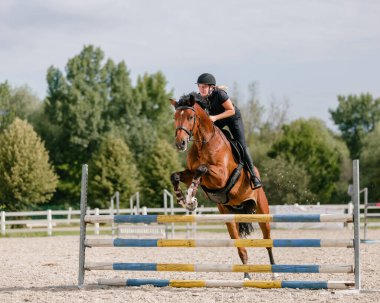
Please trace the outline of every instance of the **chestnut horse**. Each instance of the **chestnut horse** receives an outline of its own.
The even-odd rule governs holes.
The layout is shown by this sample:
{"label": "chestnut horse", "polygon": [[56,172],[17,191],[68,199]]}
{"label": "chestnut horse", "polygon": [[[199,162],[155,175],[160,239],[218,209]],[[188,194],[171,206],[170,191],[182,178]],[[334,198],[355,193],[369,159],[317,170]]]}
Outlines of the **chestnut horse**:
{"label": "chestnut horse", "polygon": [[[207,112],[197,103],[193,94],[182,96],[179,102],[171,100],[172,105],[176,108],[174,117],[176,130],[175,139],[178,150],[183,152],[187,150],[189,141],[194,141],[187,155],[187,167],[184,171],[172,173],[171,178],[178,204],[191,211],[197,207],[197,200],[195,195],[200,184],[210,199],[210,192],[214,192],[226,187],[231,175],[238,165],[235,159],[229,142],[221,130],[212,123]],[[240,174],[235,184],[229,191],[227,201],[216,201],[220,214],[236,213],[249,214],[269,214],[269,205],[263,188],[252,190],[248,173],[244,170]],[[252,223],[226,223],[231,240],[249,235],[253,230]],[[266,223],[259,223],[264,239],[270,239],[270,224]],[[243,264],[247,264],[248,260],[247,249],[239,246],[238,253]],[[185,198],[180,188],[180,182],[185,183],[188,187]],[[271,248],[267,248],[270,263],[275,264]],[[249,273],[245,273],[244,278],[250,279]],[[259,176],[257,169],[256,175]]]}

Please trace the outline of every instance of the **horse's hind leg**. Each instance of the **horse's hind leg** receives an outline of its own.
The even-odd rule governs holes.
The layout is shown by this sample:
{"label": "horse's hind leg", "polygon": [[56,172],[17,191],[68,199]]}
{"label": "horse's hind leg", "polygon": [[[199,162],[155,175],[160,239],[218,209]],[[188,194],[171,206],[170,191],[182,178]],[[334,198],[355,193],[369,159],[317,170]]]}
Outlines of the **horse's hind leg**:
{"label": "horse's hind leg", "polygon": [[[256,191],[258,191],[257,206],[257,214],[269,214],[269,207],[267,199],[264,191],[263,188],[261,188]],[[264,240],[265,239],[271,239],[270,230],[270,224],[271,223],[268,222],[264,223],[259,223],[260,228],[262,232]],[[271,265],[275,264],[271,246],[267,248],[267,249]]]}
{"label": "horse's hind leg", "polygon": [[[227,228],[231,239],[239,239],[239,232],[238,223],[226,223]],[[239,256],[243,264],[247,264],[248,262],[248,256],[247,251],[245,247],[239,247],[237,248]],[[217,204],[219,210],[221,214],[228,214],[228,212],[226,208],[222,205],[221,204]],[[248,272],[244,272],[244,279],[248,279],[251,280],[251,278]]]}

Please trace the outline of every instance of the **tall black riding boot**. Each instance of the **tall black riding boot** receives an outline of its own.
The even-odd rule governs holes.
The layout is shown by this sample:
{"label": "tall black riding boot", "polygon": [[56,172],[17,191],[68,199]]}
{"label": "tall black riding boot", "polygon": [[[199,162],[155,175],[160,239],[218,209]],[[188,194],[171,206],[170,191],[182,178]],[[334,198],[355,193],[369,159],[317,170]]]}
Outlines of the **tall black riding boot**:
{"label": "tall black riding boot", "polygon": [[245,147],[245,153],[244,157],[245,163],[248,169],[251,176],[251,185],[252,189],[257,189],[261,187],[262,187],[262,185],[261,181],[257,176],[254,169],[253,162],[251,156],[247,147]]}

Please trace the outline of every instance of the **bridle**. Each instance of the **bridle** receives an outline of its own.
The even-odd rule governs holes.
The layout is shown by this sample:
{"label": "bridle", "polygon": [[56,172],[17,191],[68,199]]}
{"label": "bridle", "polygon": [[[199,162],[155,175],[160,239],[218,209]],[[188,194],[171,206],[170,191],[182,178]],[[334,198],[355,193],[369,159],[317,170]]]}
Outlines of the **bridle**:
{"label": "bridle", "polygon": [[187,128],[182,125],[178,126],[175,131],[175,135],[177,135],[177,133],[179,130],[183,130],[184,131],[188,134],[189,138],[189,141],[199,142],[203,144],[207,144],[212,138],[215,134],[215,127],[213,124],[213,134],[207,141],[205,140],[198,140],[192,139],[194,132],[193,132],[198,119],[199,123],[201,121],[200,117],[196,115],[196,112],[194,108],[190,106],[180,106],[175,109],[176,111],[181,110],[185,110],[189,109],[193,111],[194,112],[193,123],[191,130],[188,130]]}

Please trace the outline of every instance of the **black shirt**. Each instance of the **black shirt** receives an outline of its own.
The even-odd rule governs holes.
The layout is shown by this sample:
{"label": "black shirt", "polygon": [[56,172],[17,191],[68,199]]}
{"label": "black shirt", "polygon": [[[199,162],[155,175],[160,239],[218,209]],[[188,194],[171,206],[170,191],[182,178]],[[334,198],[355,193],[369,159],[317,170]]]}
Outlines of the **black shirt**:
{"label": "black shirt", "polygon": [[[223,90],[217,88],[213,90],[212,94],[207,97],[207,99],[202,99],[201,104],[202,107],[207,109],[209,113],[209,115],[214,116],[222,113],[225,112],[225,108],[223,107],[223,103],[227,101],[229,98],[228,94]],[[240,118],[240,112],[238,108],[234,106],[235,108],[235,115],[233,115],[233,116],[216,121],[215,124],[220,127],[227,125],[232,121],[236,119]]]}

